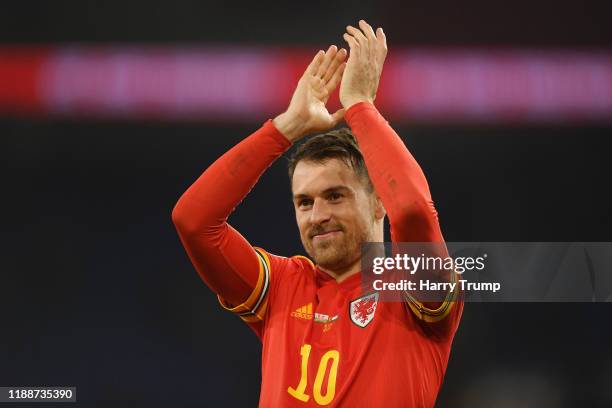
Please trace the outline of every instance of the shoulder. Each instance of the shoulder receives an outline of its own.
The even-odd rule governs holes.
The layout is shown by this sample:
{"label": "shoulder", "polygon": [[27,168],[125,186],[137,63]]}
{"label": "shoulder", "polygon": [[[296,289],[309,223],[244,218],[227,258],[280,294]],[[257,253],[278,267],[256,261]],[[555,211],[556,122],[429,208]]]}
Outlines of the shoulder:
{"label": "shoulder", "polygon": [[273,254],[261,248],[255,247],[256,250],[272,272],[272,275],[278,275],[285,276],[298,273],[302,274],[306,271],[311,271],[314,275],[315,265],[311,260],[305,256],[301,255],[295,255],[288,257]]}

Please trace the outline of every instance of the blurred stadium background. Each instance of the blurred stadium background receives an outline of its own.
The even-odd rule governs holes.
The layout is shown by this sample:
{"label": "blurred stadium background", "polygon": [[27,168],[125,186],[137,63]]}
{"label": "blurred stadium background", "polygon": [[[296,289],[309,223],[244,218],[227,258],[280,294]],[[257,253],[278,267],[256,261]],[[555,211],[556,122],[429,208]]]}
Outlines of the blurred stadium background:
{"label": "blurred stadium background", "polygon": [[[171,225],[170,212],[176,200],[209,163],[286,106],[294,83],[314,51],[340,41],[344,27],[362,18],[386,30],[390,50],[377,103],[425,169],[447,241],[611,241],[609,140],[612,128],[612,27],[608,2],[520,1],[505,3],[470,0],[462,2],[250,2],[140,1],[102,3],[73,1],[9,3],[0,14],[0,142],[3,227],[0,264],[0,386],[77,385],[79,406],[255,406],[259,391],[260,349],[256,337],[237,319],[221,310],[190,264]],[[611,304],[547,304],[467,304],[438,403],[438,407],[536,407],[612,406]],[[273,166],[230,220],[251,242],[281,255],[303,253],[294,220],[284,160]]]}

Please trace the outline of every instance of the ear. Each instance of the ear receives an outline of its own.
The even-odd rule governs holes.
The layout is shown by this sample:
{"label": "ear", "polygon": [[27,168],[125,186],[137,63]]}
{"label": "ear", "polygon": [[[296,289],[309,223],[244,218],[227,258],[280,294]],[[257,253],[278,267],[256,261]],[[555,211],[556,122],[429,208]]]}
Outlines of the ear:
{"label": "ear", "polygon": [[376,194],[373,194],[373,201],[374,199],[373,205],[374,211],[374,215],[377,220],[383,219],[386,215],[386,211],[381,200],[380,199]]}

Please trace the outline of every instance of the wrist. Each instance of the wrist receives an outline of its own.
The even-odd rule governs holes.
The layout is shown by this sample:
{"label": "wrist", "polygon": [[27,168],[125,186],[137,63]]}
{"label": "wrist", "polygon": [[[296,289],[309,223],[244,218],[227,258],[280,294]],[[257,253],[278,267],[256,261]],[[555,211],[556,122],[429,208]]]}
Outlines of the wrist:
{"label": "wrist", "polygon": [[372,104],[374,103],[374,99],[363,96],[352,96],[350,97],[344,98],[341,102],[343,106],[346,111],[354,105],[363,102],[370,103],[368,104]]}
{"label": "wrist", "polygon": [[294,115],[292,115],[288,112],[284,112],[273,119],[273,123],[277,130],[284,136],[292,143],[298,140],[304,136],[306,132],[303,121]]}

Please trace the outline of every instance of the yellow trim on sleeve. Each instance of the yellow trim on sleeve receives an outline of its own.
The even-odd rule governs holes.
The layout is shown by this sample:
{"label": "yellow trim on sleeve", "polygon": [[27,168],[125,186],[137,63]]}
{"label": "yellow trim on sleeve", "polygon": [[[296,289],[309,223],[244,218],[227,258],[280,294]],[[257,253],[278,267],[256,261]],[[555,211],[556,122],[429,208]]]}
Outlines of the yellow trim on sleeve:
{"label": "yellow trim on sleeve", "polygon": [[236,306],[231,306],[219,295],[217,295],[219,302],[224,309],[239,315],[240,318],[246,322],[254,322],[263,320],[267,309],[268,298],[268,294],[270,286],[271,270],[271,266],[270,261],[266,253],[260,248],[254,247],[259,263],[259,276],[255,287],[246,301]]}
{"label": "yellow trim on sleeve", "polygon": [[[455,290],[449,291],[441,306],[436,309],[432,309],[427,307],[408,292],[404,292],[406,297],[406,303],[418,319],[430,323],[435,323],[445,318],[450,312],[457,298],[458,288],[455,286]],[[456,284],[457,280],[456,273],[452,271],[452,282]]]}

